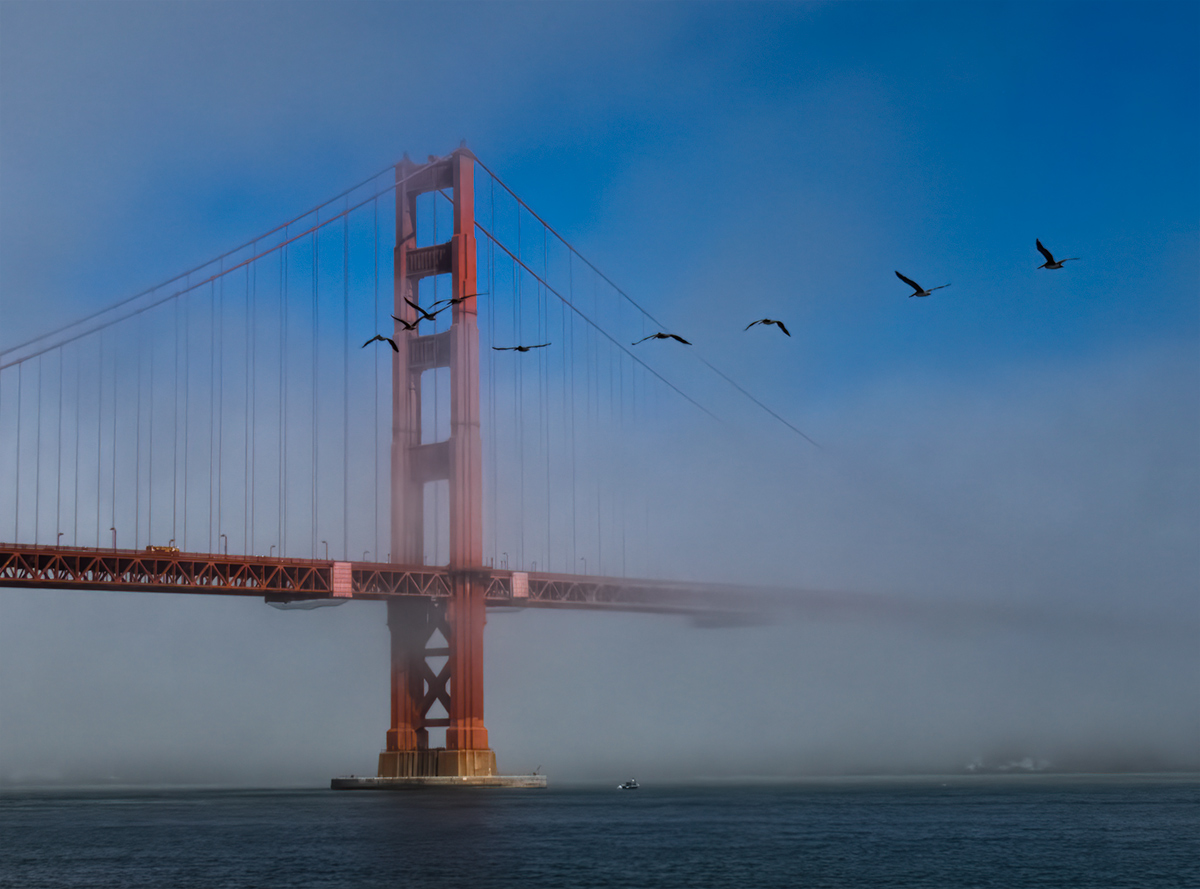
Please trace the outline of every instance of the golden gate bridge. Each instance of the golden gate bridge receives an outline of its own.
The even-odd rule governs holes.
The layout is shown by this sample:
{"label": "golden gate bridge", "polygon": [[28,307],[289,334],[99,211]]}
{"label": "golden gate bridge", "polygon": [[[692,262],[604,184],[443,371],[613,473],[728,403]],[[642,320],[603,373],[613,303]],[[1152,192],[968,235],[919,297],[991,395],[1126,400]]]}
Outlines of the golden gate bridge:
{"label": "golden gate bridge", "polygon": [[[391,637],[391,716],[376,778],[334,785],[367,786],[439,782],[502,784],[483,718],[483,633],[488,606],[672,612],[713,617],[752,608],[744,586],[656,580],[656,532],[669,491],[653,488],[654,466],[670,458],[668,429],[683,421],[720,422],[669,370],[671,342],[632,345],[663,326],[570,245],[465,147],[420,165],[408,159],[212,262],[0,354],[0,524],[0,586],[259,596],[274,604],[385,600]],[[765,411],[770,410],[701,357],[701,361]]]}

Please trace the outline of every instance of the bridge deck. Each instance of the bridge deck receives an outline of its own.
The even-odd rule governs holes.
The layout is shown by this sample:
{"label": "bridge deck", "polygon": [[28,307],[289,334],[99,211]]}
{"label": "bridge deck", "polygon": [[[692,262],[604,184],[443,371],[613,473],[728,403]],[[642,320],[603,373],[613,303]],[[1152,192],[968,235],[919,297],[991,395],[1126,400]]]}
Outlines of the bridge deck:
{"label": "bridge deck", "polygon": [[[276,602],[334,598],[380,600],[398,596],[449,597],[451,573],[447,567],[174,552],[0,544],[0,587],[73,589],[253,596]],[[751,607],[744,590],[729,586],[639,579],[541,573],[485,568],[478,573],[489,606],[555,608],[695,614],[739,612]]]}

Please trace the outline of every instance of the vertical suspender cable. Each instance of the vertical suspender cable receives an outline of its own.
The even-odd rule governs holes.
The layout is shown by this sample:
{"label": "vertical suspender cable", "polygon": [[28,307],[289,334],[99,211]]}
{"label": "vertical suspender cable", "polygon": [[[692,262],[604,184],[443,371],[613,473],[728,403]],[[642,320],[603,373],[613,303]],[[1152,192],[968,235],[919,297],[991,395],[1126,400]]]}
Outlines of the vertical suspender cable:
{"label": "vertical suspender cable", "polygon": [[[572,562],[570,568],[571,573],[577,572],[579,566],[577,548],[577,456],[575,432],[575,409],[576,397],[575,374],[577,359],[575,355],[575,320],[573,312],[570,317],[570,381],[568,403],[571,449],[571,493],[572,515],[571,519],[572,537]],[[573,254],[568,253],[569,273],[569,291],[572,303],[574,303],[573,279]],[[565,327],[568,313],[563,312]]]}
{"label": "vertical suspender cable", "polygon": [[209,488],[208,533],[208,552],[213,553],[213,523],[215,515],[213,481],[215,457],[214,439],[217,425],[215,411],[216,398],[215,387],[216,317],[216,285],[215,280],[210,286],[210,324],[209,369],[208,373],[210,418],[209,427],[209,470],[208,474]]}
{"label": "vertical suspender cable", "polygon": [[19,528],[21,479],[20,465],[21,459],[21,437],[23,362],[17,365],[17,390],[16,453],[16,477],[14,482],[15,492],[14,535],[14,542],[20,542]]}
{"label": "vertical suspender cable", "polygon": [[[525,568],[524,555],[525,517],[524,509],[525,501],[525,474],[524,470],[525,454],[523,413],[524,401],[523,374],[523,362],[516,361],[516,383],[518,414],[518,442],[520,469],[520,505],[518,563],[521,568]],[[523,312],[521,283],[521,270],[514,260],[516,331],[516,342],[521,345],[523,334]],[[522,258],[521,240],[520,207],[517,211],[517,256]]]}
{"label": "vertical suspender cable", "polygon": [[172,428],[173,443],[172,470],[172,521],[171,540],[176,539],[177,523],[178,477],[178,417],[179,393],[179,300],[177,297],[172,303],[174,330],[173,371]]}
{"label": "vertical suspender cable", "polygon": [[147,522],[147,544],[152,543],[153,529],[153,514],[152,510],[154,490],[153,481],[154,457],[154,423],[155,381],[154,362],[157,339],[152,339],[149,345],[149,385],[148,432],[149,436],[148,451],[148,499]]}
{"label": "vertical suspender cable", "polygon": [[116,528],[116,499],[117,477],[117,445],[116,447],[118,422],[117,412],[118,386],[117,374],[118,370],[118,360],[121,352],[119,344],[113,355],[112,382],[113,386],[112,399],[112,436],[111,440],[112,460],[112,472],[111,477],[112,487],[111,510],[111,527]]}
{"label": "vertical suspender cable", "polygon": [[100,542],[101,513],[102,457],[102,423],[104,355],[104,349],[106,337],[106,331],[101,331],[99,349],[97,375],[97,444],[96,448],[97,460],[96,487],[96,547],[99,548]]}
{"label": "vertical suspender cable", "polygon": [[[64,368],[63,349],[60,345],[58,351],[59,365],[58,380],[59,386],[58,405],[57,440],[56,504],[55,525],[56,536],[61,527],[61,517],[62,457],[63,394],[63,382]],[[60,538],[55,537],[56,545]]]}
{"label": "vertical suspender cable", "polygon": [[[550,410],[549,362],[547,354],[539,350],[540,383],[543,391],[544,407],[540,421],[544,432],[546,475],[546,540],[547,544],[545,570],[549,571],[552,550],[551,539],[551,495]],[[539,285],[539,297],[541,304],[539,315],[539,325],[546,337],[539,337],[539,341],[548,340],[549,332],[549,295]],[[543,226],[543,279],[549,281],[548,264],[548,251],[546,231]]]}
{"label": "vertical suspender cable", "polygon": [[[225,278],[223,273],[220,279],[217,326],[218,353],[217,358],[217,414],[216,495],[217,508],[216,517],[216,543],[220,544],[223,531],[223,429],[224,409],[223,405],[224,385],[224,372],[225,368],[223,335],[224,329],[224,290]],[[227,547],[228,540],[226,536],[225,541]]]}
{"label": "vertical suspender cable", "polygon": [[319,230],[314,230],[312,236],[312,248],[313,252],[311,265],[312,283],[312,350],[313,348],[311,403],[312,463],[311,490],[311,546],[312,558],[316,559],[317,549],[317,518],[318,504],[317,471],[319,450],[318,437],[317,396],[319,352],[318,329],[318,312]]}
{"label": "vertical suspender cable", "polygon": [[[489,396],[490,408],[488,420],[491,449],[492,473],[491,477],[492,497],[492,521],[491,525],[492,547],[492,562],[494,566],[498,552],[498,512],[499,490],[497,443],[496,382],[496,371],[495,352],[494,348],[488,350],[489,384]],[[489,291],[488,302],[489,320],[488,327],[489,345],[495,347],[495,309],[498,296],[497,290],[495,244],[489,238]],[[490,210],[491,230],[495,232],[495,180],[489,176],[491,205]]]}
{"label": "vertical suspender cable", "polygon": [[278,516],[279,528],[279,551],[281,558],[284,554],[287,540],[286,510],[287,423],[287,378],[286,367],[288,318],[287,311],[287,287],[288,283],[287,268],[287,228],[284,234],[285,244],[280,253],[280,310],[281,316],[280,369],[279,478],[278,492],[279,500]]}
{"label": "vertical suspender cable", "polygon": [[152,338],[149,344],[148,403],[148,447],[147,488],[148,493],[147,508],[147,545],[151,544],[153,539],[153,499],[154,491],[153,480],[154,458],[154,387],[155,381],[154,364],[156,340]]}
{"label": "vertical suspender cable", "polygon": [[73,545],[78,546],[78,523],[80,510],[79,499],[79,462],[81,429],[82,425],[81,370],[82,360],[79,353],[83,350],[81,345],[80,350],[76,352],[75,364],[76,368],[76,386],[74,392],[76,415],[74,427],[75,436],[75,461],[73,511],[73,531],[72,535]]}
{"label": "vertical suspender cable", "polygon": [[256,410],[257,381],[256,358],[257,326],[257,261],[248,273],[251,279],[250,290],[247,297],[247,344],[249,367],[247,390],[247,416],[248,454],[247,465],[249,496],[249,510],[246,555],[256,554],[255,539],[256,474],[256,429],[257,425]]}
{"label": "vertical suspender cable", "polygon": [[[250,506],[252,485],[251,472],[251,413],[250,409],[252,378],[250,352],[253,333],[250,321],[250,288],[251,266],[247,265],[245,269],[245,281],[243,335],[245,386],[243,408],[243,510],[242,514],[243,536],[242,555],[249,555],[253,552],[250,544],[251,534]],[[257,251],[252,248],[252,255]]]}
{"label": "vertical suspender cable", "polygon": [[185,316],[182,330],[184,359],[183,400],[183,470],[182,498],[183,502],[182,515],[183,519],[182,538],[183,545],[181,549],[187,550],[190,451],[191,451],[189,435],[190,423],[190,345],[191,339],[190,312],[190,303],[184,303]]}
{"label": "vertical suspender cable", "polygon": [[[373,485],[374,499],[372,543],[376,562],[382,562],[379,544],[379,373],[380,361],[376,355],[373,362],[374,392],[373,408],[374,418],[373,436],[374,450],[374,480]],[[379,241],[378,224],[378,198],[373,199],[373,265],[374,307],[373,318],[375,322],[375,333],[379,333],[379,280],[378,245]]]}
{"label": "vertical suspender cable", "polygon": [[349,370],[348,357],[349,275],[348,232],[348,197],[347,200],[347,215],[343,215],[343,436],[343,451],[342,455],[343,475],[342,497],[343,501],[343,559],[349,560],[348,527],[348,492],[349,436]]}
{"label": "vertical suspender cable", "polygon": [[144,336],[144,315],[138,315],[136,330],[137,343],[136,354],[137,370],[136,374],[135,421],[135,465],[134,469],[135,481],[134,516],[135,525],[134,550],[140,547],[140,488],[141,464],[140,453],[141,431],[141,419],[140,410],[141,406],[142,372],[142,351]]}
{"label": "vertical suspender cable", "polygon": [[39,541],[40,507],[41,492],[40,487],[41,429],[42,385],[43,377],[43,355],[39,354],[38,359],[37,394],[35,405],[35,484],[34,491],[35,515],[33,539],[35,546]]}

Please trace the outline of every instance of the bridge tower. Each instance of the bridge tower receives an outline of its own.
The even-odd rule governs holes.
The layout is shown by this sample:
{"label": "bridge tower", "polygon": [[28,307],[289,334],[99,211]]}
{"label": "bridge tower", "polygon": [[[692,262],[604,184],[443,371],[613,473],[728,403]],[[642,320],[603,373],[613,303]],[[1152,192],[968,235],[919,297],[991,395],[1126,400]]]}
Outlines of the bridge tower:
{"label": "bridge tower", "polygon": [[[464,146],[447,159],[417,166],[406,157],[395,169],[396,245],[394,255],[394,315],[413,325],[420,316],[405,300],[417,301],[417,281],[429,275],[450,274],[452,283],[452,324],[445,332],[422,335],[397,323],[393,335],[399,351],[393,355],[393,437],[391,459],[391,561],[409,564],[424,564],[425,486],[429,481],[448,481],[450,598],[393,597],[387,601],[391,648],[391,723],[379,761],[379,777],[494,776],[497,768],[483,719],[483,632],[486,616],[482,545],[482,453],[479,393],[479,340],[476,299],[476,253],[473,180],[474,157]],[[450,368],[450,428],[447,440],[422,442],[421,377],[426,371]],[[453,192],[453,232],[447,243],[416,247],[417,195],[436,190]],[[446,748],[429,748],[429,727],[446,727]],[[440,702],[449,716],[437,719],[428,714]],[[439,670],[430,665],[430,658],[446,658]]]}

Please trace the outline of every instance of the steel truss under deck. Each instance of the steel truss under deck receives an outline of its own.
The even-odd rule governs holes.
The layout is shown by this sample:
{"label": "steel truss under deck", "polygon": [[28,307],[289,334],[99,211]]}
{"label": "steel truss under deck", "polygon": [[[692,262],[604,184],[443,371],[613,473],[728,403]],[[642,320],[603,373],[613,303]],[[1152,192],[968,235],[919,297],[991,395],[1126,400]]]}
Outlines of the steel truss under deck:
{"label": "steel truss under deck", "polygon": [[[450,598],[452,570],[438,566],[408,566],[378,563],[108,549],[0,544],[0,587],[182,593],[263,597],[273,602],[331,598],[383,600],[395,597]],[[485,568],[479,573],[488,606],[551,608],[691,614],[739,611],[749,604],[737,587],[662,581],[519,572]],[[349,589],[335,588],[335,573],[349,574]]]}

